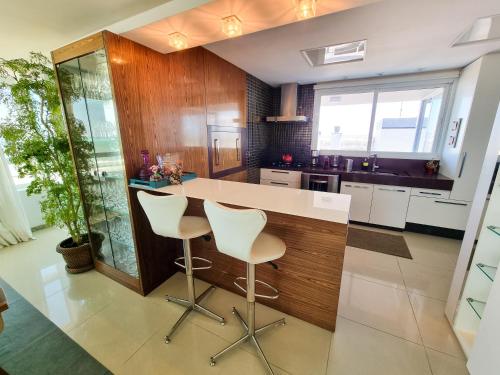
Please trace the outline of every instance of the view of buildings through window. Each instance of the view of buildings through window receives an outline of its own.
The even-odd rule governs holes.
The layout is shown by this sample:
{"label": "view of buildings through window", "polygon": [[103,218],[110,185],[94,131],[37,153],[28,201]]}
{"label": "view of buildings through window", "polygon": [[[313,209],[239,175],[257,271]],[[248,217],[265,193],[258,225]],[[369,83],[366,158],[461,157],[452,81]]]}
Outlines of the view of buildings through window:
{"label": "view of buildings through window", "polygon": [[386,152],[414,152],[429,153],[433,151],[444,92],[444,87],[424,89],[387,91],[374,91],[357,93],[321,95],[319,114],[318,141],[316,148],[326,150],[363,151]]}

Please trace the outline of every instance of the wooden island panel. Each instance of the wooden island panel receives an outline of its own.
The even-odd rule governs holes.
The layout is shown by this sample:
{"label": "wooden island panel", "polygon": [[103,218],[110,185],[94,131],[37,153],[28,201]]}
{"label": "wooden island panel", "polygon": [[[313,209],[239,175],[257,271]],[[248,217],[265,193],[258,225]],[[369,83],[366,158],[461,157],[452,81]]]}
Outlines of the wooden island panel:
{"label": "wooden island panel", "polygon": [[[268,220],[265,230],[283,239],[288,247],[283,257],[274,261],[279,269],[275,269],[268,263],[256,266],[256,277],[274,286],[281,292],[277,300],[258,298],[258,302],[266,305],[331,331],[335,330],[337,312],[347,232],[347,225],[297,216],[266,211]],[[214,238],[209,241],[199,238],[192,240],[192,255],[204,257],[213,261],[213,269],[194,272],[196,277],[238,294],[245,296],[233,283],[236,277],[246,276],[246,263],[217,252]],[[202,200],[190,198],[187,215],[205,216]]]}

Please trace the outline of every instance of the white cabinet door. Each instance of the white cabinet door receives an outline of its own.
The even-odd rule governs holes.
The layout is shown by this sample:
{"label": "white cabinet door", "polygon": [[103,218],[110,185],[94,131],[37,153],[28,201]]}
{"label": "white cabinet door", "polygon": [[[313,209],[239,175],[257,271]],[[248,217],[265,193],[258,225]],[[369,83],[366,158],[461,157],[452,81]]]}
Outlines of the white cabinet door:
{"label": "white cabinet door", "polygon": [[399,228],[405,228],[406,218],[411,188],[406,187],[383,185],[374,185],[372,204],[369,223]]}
{"label": "white cabinet door", "polygon": [[301,172],[299,171],[272,169],[262,168],[260,172],[260,178],[264,180],[280,181],[287,182],[291,182],[295,184],[298,183],[300,186],[301,178]]}
{"label": "white cabinet door", "polygon": [[465,230],[471,206],[470,202],[436,198],[430,198],[418,196],[411,196],[406,222],[413,223],[460,230]]}
{"label": "white cabinet door", "polygon": [[342,181],[340,190],[341,194],[351,195],[350,220],[354,221],[363,222],[368,222],[369,220],[372,201],[373,185],[371,184],[348,182]]}

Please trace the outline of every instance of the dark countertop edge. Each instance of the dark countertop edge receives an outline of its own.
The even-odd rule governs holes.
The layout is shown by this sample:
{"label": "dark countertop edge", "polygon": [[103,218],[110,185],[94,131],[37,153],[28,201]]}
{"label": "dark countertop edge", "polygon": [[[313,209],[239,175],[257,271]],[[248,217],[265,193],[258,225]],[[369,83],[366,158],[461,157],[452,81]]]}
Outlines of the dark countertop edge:
{"label": "dark countertop edge", "polygon": [[419,175],[412,174],[392,176],[388,175],[381,175],[376,173],[370,174],[349,173],[344,170],[329,168],[329,169],[305,167],[298,168],[273,166],[264,166],[260,168],[271,169],[275,169],[295,171],[299,171],[305,173],[312,173],[332,175],[340,175],[342,181],[388,185],[431,189],[452,191],[454,181],[446,176],[440,174],[434,175],[428,175],[423,173]]}

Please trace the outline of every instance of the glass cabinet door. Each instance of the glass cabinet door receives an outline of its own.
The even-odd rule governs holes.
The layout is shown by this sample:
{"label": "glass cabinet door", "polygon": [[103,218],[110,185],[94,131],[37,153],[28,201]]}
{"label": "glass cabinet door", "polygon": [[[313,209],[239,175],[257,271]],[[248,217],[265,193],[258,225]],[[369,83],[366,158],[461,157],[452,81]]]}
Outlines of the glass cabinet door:
{"label": "glass cabinet door", "polygon": [[56,65],[76,167],[90,228],[96,257],[105,263],[134,277],[138,277],[137,263],[130,219],[123,159],[108,70],[105,51],[100,50],[93,53]]}

